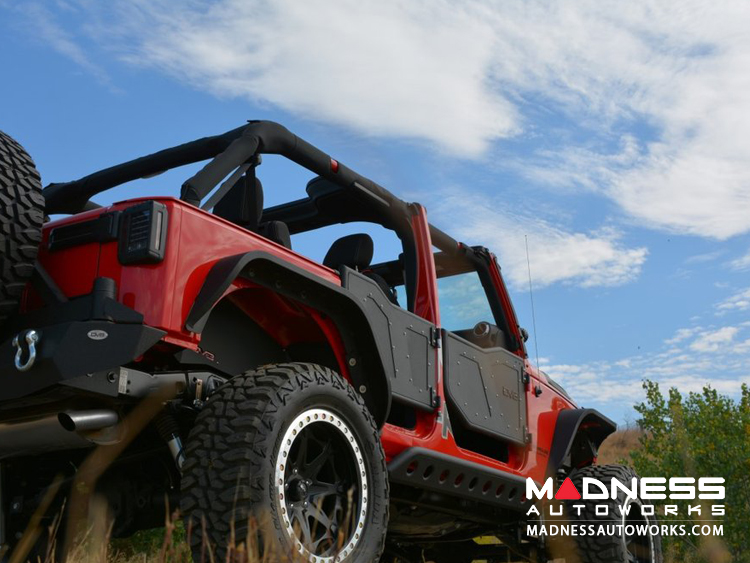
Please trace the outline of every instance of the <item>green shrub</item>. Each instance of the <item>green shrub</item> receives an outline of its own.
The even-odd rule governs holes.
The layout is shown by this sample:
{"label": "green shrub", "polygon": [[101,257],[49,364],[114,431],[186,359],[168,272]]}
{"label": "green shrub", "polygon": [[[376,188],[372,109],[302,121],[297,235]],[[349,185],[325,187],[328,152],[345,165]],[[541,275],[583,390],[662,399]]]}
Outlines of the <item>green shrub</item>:
{"label": "green shrub", "polygon": [[[710,519],[710,504],[724,502],[727,514],[716,522],[724,526],[723,538],[664,537],[665,551],[673,561],[699,561],[711,563],[723,561],[750,562],[750,390],[747,385],[742,386],[741,398],[737,401],[722,395],[708,386],[700,393],[690,393],[685,397],[672,387],[666,399],[655,382],[645,381],[646,401],[635,407],[641,418],[638,423],[642,430],[641,447],[632,453],[633,464],[640,475],[666,477],[680,476],[699,477],[725,477],[726,497],[724,501],[673,500],[659,501],[663,504],[678,504],[680,516],[661,516],[660,520],[667,523],[687,519]],[[688,516],[687,505],[706,504],[702,516]]]}

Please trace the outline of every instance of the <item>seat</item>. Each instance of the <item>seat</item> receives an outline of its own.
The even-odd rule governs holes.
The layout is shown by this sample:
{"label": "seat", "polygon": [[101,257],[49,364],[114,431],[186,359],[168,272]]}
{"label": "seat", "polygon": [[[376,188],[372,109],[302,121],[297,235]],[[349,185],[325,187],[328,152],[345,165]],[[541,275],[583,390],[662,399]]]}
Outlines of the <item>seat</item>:
{"label": "seat", "polygon": [[213,210],[214,214],[251,231],[256,232],[260,224],[264,203],[263,188],[259,179],[245,174],[239,178],[226,194],[216,204]]}
{"label": "seat", "polygon": [[346,236],[336,240],[332,245],[323,260],[323,264],[328,267],[337,270],[344,266],[357,270],[377,283],[381,290],[394,305],[399,305],[395,291],[391,288],[383,277],[374,272],[367,270],[371,263],[373,257],[374,249],[372,238],[368,234],[361,233]]}
{"label": "seat", "polygon": [[261,222],[264,202],[263,188],[261,182],[253,175],[245,174],[239,178],[226,194],[214,207],[214,214],[260,235],[289,249],[292,248],[290,233],[286,224],[280,221]]}
{"label": "seat", "polygon": [[374,250],[372,238],[367,234],[362,233],[345,236],[334,241],[327,253],[323,261],[323,265],[333,269],[339,269],[342,265],[360,271],[366,269],[370,264],[372,260]]}
{"label": "seat", "polygon": [[281,221],[270,221],[262,223],[259,227],[258,233],[262,236],[279,244],[291,250],[292,246],[291,237],[287,224]]}

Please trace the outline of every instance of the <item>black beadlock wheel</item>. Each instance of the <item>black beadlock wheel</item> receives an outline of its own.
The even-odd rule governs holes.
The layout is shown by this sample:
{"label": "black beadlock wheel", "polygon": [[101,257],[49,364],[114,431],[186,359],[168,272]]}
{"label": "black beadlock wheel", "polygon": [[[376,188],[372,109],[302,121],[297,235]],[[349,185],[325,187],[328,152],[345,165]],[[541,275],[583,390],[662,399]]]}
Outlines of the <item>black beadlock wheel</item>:
{"label": "black beadlock wheel", "polygon": [[195,561],[208,561],[210,551],[220,560],[242,560],[249,548],[264,560],[321,563],[377,562],[384,546],[388,517],[388,484],[385,458],[377,428],[361,397],[343,378],[330,369],[313,364],[293,363],[263,367],[234,378],[214,393],[200,413],[188,439],[182,482],[182,509]]}
{"label": "black beadlock wheel", "polygon": [[32,275],[39,246],[44,218],[44,202],[40,177],[32,159],[19,143],[0,130],[0,323],[16,311],[19,300],[28,280]]}
{"label": "black beadlock wheel", "polygon": [[[661,540],[656,515],[643,515],[641,510],[642,502],[637,499],[628,499],[625,493],[619,491],[618,498],[603,500],[576,500],[566,501],[566,518],[572,523],[618,526],[621,533],[601,535],[579,535],[567,542],[572,553],[565,553],[566,562],[595,563],[663,563]],[[599,480],[608,488],[612,479],[617,479],[629,488],[633,478],[640,479],[633,469],[622,465],[592,465],[574,471],[570,476],[573,483],[579,491],[583,491],[583,479],[587,477]],[[596,505],[607,505],[607,516],[597,515]],[[583,505],[580,514],[572,505]],[[624,514],[620,511],[620,506],[624,507]]]}

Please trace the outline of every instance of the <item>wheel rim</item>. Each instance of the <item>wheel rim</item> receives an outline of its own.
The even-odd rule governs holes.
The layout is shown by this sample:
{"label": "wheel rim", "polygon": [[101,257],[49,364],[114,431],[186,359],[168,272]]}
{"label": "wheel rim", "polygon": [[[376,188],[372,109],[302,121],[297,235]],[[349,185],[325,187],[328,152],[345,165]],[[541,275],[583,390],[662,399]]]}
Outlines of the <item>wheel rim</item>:
{"label": "wheel rim", "polygon": [[[649,528],[653,523],[649,517],[642,514],[642,504],[636,499],[629,498],[623,507],[623,538],[628,558],[626,563],[655,563],[654,552],[655,554],[654,539],[650,532]],[[638,526],[646,526],[646,534],[638,534]],[[626,532],[628,526],[633,526],[633,534],[629,535]]]}
{"label": "wheel rim", "polygon": [[343,418],[325,409],[313,408],[303,412],[294,419],[284,435],[275,465],[276,491],[285,530],[301,555],[313,563],[332,563],[341,561],[351,554],[361,539],[364,528],[368,498],[368,481],[361,447],[352,430]]}

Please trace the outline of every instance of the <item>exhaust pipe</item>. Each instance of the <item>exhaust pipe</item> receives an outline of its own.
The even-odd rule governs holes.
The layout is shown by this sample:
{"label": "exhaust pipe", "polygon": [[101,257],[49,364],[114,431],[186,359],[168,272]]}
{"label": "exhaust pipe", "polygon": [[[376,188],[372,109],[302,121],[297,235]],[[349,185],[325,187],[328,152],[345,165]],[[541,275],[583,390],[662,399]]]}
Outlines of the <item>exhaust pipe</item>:
{"label": "exhaust pipe", "polygon": [[88,410],[90,411],[64,412],[58,415],[58,421],[64,429],[70,432],[82,432],[99,430],[113,426],[118,423],[118,416],[115,411],[107,410]]}
{"label": "exhaust pipe", "polygon": [[24,419],[0,422],[0,460],[4,459],[53,451],[91,447],[98,444],[118,442],[118,414],[111,410],[88,410],[67,412],[30,419]]}

